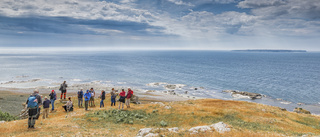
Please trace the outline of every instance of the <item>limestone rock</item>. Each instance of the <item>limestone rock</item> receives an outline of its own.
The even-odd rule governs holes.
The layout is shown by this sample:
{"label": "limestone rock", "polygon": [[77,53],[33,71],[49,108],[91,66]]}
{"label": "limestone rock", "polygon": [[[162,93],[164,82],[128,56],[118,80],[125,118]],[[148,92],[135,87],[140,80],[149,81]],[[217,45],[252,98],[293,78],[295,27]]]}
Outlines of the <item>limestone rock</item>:
{"label": "limestone rock", "polygon": [[171,109],[173,107],[169,106],[166,106],[163,108],[167,109]]}
{"label": "limestone rock", "polygon": [[211,131],[212,129],[208,126],[196,126],[198,127],[193,127],[189,129],[189,132],[191,132],[191,134],[196,134],[200,132],[202,132]]}
{"label": "limestone rock", "polygon": [[161,108],[162,107],[166,105],[165,104],[161,102],[151,102],[151,104],[159,104]]}
{"label": "limestone rock", "polygon": [[160,135],[157,133],[148,133],[148,134],[143,137],[158,137]]}
{"label": "limestone rock", "polygon": [[178,127],[174,127],[172,128],[168,128],[168,131],[171,132],[178,133],[179,129]]}
{"label": "limestone rock", "polygon": [[143,137],[149,134],[152,129],[153,128],[144,128],[140,129],[137,135],[137,137]]}
{"label": "limestone rock", "polygon": [[210,125],[210,127],[216,129],[214,130],[220,133],[228,132],[232,129],[228,128],[228,124],[227,126],[226,124],[222,122],[218,122],[218,123]]}

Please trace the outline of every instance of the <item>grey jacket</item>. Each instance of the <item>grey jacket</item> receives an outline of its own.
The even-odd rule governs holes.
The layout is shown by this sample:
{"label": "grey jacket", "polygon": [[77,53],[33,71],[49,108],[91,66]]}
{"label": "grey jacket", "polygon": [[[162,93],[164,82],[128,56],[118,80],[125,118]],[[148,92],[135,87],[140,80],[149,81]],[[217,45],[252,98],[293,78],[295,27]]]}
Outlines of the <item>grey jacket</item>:
{"label": "grey jacket", "polygon": [[66,90],[67,86],[68,88],[67,84],[63,84],[65,83],[61,84],[62,89],[61,87],[62,90]]}

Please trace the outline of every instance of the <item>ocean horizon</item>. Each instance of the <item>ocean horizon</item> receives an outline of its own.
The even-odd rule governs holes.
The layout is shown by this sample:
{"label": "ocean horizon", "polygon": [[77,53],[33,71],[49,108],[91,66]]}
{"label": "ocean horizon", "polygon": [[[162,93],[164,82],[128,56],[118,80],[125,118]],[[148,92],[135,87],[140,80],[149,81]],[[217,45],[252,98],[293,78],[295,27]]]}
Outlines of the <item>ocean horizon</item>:
{"label": "ocean horizon", "polygon": [[[89,83],[94,81],[98,81],[103,84],[111,86],[116,86],[131,87],[148,90],[162,91],[167,90],[162,86],[147,86],[149,83],[162,82],[170,84],[181,84],[186,86],[175,90],[177,93],[184,94],[186,90],[190,96],[205,98],[235,99],[228,94],[220,92],[223,90],[234,90],[258,93],[265,95],[268,99],[277,100],[284,105],[290,104],[293,108],[296,103],[302,103],[314,105],[319,105],[319,101],[320,95],[318,94],[320,87],[320,53],[316,52],[297,53],[249,52],[223,51],[173,51],[167,50],[165,51],[103,51],[51,53],[6,54],[0,54],[1,72],[0,83],[0,88],[23,88],[50,87],[65,80],[70,84]],[[253,102],[262,103],[258,99]],[[239,98],[239,100],[247,100],[245,99]]]}

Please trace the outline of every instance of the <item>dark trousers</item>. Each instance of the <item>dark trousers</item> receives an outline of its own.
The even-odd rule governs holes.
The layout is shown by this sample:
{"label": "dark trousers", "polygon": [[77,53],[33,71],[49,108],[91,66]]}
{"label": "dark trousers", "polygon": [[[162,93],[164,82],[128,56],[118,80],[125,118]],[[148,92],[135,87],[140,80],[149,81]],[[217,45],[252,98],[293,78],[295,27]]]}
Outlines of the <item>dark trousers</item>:
{"label": "dark trousers", "polygon": [[89,100],[87,101],[85,101],[85,110],[89,110],[88,109]]}
{"label": "dark trousers", "polygon": [[35,123],[35,120],[37,120],[39,116],[40,112],[40,108],[36,108],[32,109],[29,109],[28,114],[29,115],[28,122],[28,126],[30,127],[34,127]]}
{"label": "dark trousers", "polygon": [[111,98],[111,106],[115,105],[113,106],[115,106],[116,100],[115,102],[115,98]]}
{"label": "dark trousers", "polygon": [[104,107],[104,101],[103,103],[104,99],[101,99],[100,105],[100,109],[102,107]]}

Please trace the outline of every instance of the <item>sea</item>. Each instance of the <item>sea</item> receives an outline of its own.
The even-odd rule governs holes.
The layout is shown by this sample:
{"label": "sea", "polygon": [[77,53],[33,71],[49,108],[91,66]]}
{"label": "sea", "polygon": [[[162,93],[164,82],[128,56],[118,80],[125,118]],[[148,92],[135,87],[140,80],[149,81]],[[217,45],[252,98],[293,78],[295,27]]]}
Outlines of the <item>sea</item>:
{"label": "sea", "polygon": [[[35,88],[41,86],[53,86],[53,83],[62,83],[65,79],[68,84],[81,83],[89,83],[95,81],[99,81],[107,85],[116,86],[130,87],[148,90],[153,90],[161,92],[166,90],[163,85],[155,86],[148,86],[149,83],[156,83],[181,84],[186,86],[174,90],[180,94],[187,94],[191,96],[205,98],[214,98],[230,100],[242,100],[277,106],[286,108],[291,111],[296,107],[303,107],[315,114],[320,114],[320,52],[258,52],[218,51],[170,51],[164,50],[162,51],[92,51],[62,52],[26,53],[0,53],[0,88]],[[235,90],[259,93],[264,95],[263,99],[257,99],[253,100],[241,97],[233,97],[228,93],[221,92],[224,90]],[[304,104],[302,106],[296,103]]]}

